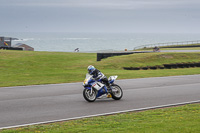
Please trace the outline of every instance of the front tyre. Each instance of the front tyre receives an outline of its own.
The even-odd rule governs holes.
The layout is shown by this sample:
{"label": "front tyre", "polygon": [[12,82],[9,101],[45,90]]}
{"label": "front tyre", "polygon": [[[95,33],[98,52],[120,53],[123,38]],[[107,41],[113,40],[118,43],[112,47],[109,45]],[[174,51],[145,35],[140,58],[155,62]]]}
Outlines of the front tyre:
{"label": "front tyre", "polygon": [[86,89],[86,87],[83,91],[83,97],[84,97],[86,101],[90,102],[94,102],[96,99],[96,93],[92,88],[92,93],[90,89]]}
{"label": "front tyre", "polygon": [[123,91],[122,91],[121,87],[115,84],[113,84],[112,86],[111,84],[112,90],[111,94],[113,99],[116,100],[120,100],[121,99],[123,95]]}

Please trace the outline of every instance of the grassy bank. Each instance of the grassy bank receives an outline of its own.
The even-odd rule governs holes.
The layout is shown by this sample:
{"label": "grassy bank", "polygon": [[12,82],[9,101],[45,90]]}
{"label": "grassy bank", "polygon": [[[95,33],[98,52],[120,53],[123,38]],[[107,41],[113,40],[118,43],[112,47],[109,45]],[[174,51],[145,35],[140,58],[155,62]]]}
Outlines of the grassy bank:
{"label": "grassy bank", "polygon": [[163,50],[200,50],[200,47],[190,47],[188,48],[161,48],[161,53],[162,51]]}
{"label": "grassy bank", "polygon": [[[200,44],[186,44],[184,45],[175,45],[161,46],[157,46],[162,50],[200,50]],[[146,47],[148,48],[145,47],[143,48],[141,48],[133,51],[152,51],[154,47]]]}
{"label": "grassy bank", "polygon": [[106,133],[131,132],[143,133],[146,132],[150,133],[155,132],[170,133],[199,133],[200,131],[200,104],[191,104],[182,106],[177,107],[160,109],[138,112],[133,112],[115,115],[107,116],[96,117],[83,119],[75,120],[64,122],[60,122],[51,124],[47,124],[31,126],[20,128],[5,130],[0,131],[0,132],[5,133],[12,133],[10,132],[21,133],[31,132],[38,133],[42,132],[44,133],[48,132],[49,133],[59,133],[63,132],[70,133],[80,133],[78,132],[87,133],[102,133],[106,132]]}
{"label": "grassy bank", "polygon": [[85,77],[85,73],[87,72],[87,66],[91,64],[95,66],[108,76],[114,75],[118,75],[120,79],[137,78],[166,76],[181,75],[200,74],[200,68],[169,69],[159,70],[142,70],[136,71],[124,70],[123,67],[137,67],[152,66],[172,63],[191,62],[200,62],[200,53],[158,53],[136,54],[128,55],[111,57],[103,60],[99,62],[96,61],[96,54],[92,53],[75,53],[53,52],[37,52],[15,51],[4,51],[0,50],[0,87],[7,86],[31,85],[44,84],[60,83],[77,82],[83,81]]}
{"label": "grassy bank", "polygon": [[[160,48],[161,53],[163,50],[200,50],[200,47],[189,47],[187,48]],[[136,51],[153,51],[153,48],[145,48],[147,49],[143,49],[133,50]]]}

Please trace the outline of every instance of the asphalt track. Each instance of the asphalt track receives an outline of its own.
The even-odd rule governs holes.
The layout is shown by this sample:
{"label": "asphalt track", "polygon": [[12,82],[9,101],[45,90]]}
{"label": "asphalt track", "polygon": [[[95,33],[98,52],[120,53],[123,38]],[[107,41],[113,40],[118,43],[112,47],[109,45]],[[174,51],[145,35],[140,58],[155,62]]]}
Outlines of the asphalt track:
{"label": "asphalt track", "polygon": [[170,105],[174,105],[183,103],[198,102],[200,101],[200,75],[190,75],[186,76],[174,76],[168,77],[146,78],[136,79],[118,80],[115,82],[123,88],[124,94],[123,98],[121,100],[117,101],[110,99],[98,99],[93,103],[89,103],[85,101],[82,95],[83,88],[81,83],[52,84],[48,85],[21,86],[17,87],[0,87],[0,129],[26,125],[33,124],[64,120],[99,115],[129,111],[140,109],[145,109],[162,106]]}

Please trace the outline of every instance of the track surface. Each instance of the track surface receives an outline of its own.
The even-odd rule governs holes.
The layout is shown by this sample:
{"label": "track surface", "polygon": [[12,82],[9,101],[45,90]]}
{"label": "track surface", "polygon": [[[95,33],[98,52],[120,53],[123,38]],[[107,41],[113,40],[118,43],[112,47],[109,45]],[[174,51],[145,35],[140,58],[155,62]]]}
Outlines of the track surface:
{"label": "track surface", "polygon": [[41,122],[85,116],[127,110],[149,107],[169,104],[180,103],[191,101],[196,101],[200,100],[200,75],[190,75],[186,76],[178,76],[166,77],[148,78],[136,79],[118,80],[115,82],[123,88],[124,94],[123,98],[121,100],[117,101],[110,99],[98,99],[93,103],[89,103],[85,101],[82,95],[83,88],[81,83],[54,84],[48,85],[23,86],[17,87],[0,87],[0,129],[11,126],[33,123]]}

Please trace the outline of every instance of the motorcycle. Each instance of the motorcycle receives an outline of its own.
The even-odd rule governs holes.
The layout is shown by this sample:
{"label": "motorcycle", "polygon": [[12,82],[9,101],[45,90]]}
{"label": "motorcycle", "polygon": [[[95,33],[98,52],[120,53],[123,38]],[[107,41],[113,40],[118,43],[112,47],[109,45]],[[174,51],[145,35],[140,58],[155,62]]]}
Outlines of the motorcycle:
{"label": "motorcycle", "polygon": [[122,98],[123,94],[123,92],[120,86],[116,84],[114,84],[114,82],[117,78],[119,76],[110,76],[108,79],[108,80],[110,84],[110,89],[108,92],[108,87],[104,84],[100,82],[95,80],[92,76],[93,75],[91,75],[87,73],[86,76],[86,77],[83,83],[84,88],[83,93],[83,97],[84,97],[86,101],[90,102],[94,102],[97,98],[107,97],[108,98],[113,98],[115,100],[120,100]]}
{"label": "motorcycle", "polygon": [[160,48],[156,47],[153,49],[153,52],[160,52]]}

